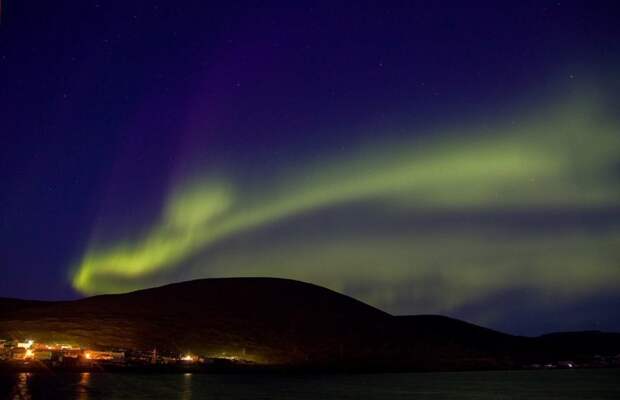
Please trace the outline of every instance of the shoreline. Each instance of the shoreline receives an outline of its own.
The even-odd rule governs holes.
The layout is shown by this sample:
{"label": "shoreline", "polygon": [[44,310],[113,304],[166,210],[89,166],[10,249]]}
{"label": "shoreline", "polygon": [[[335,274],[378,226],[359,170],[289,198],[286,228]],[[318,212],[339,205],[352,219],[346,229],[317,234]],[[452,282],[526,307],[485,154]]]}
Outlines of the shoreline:
{"label": "shoreline", "polygon": [[120,365],[108,364],[65,366],[52,366],[41,363],[22,364],[10,362],[0,362],[0,374],[4,375],[20,373],[104,373],[127,374],[185,374],[189,373],[206,374],[259,374],[263,373],[274,374],[324,374],[328,375],[376,373],[424,373],[447,372],[516,371],[586,370],[620,369],[618,366],[588,366],[567,368],[563,367],[546,367],[536,368],[524,366],[519,367],[477,368],[418,369],[412,368],[383,368],[376,366],[333,365],[329,366],[305,365],[213,365],[196,364],[188,365]]}

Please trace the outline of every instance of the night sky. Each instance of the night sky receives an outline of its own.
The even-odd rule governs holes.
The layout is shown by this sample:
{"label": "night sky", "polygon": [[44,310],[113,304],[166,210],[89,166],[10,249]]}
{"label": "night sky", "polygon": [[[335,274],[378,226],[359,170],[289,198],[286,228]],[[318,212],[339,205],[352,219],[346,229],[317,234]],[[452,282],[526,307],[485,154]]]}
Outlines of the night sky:
{"label": "night sky", "polygon": [[239,276],[270,276],[300,279],[346,293],[395,314],[441,313],[512,333],[525,334],[584,329],[620,330],[620,38],[619,7],[613,2],[519,1],[510,6],[492,2],[251,2],[63,1],[2,0],[0,39],[0,296],[57,300],[126,291],[195,278]]}

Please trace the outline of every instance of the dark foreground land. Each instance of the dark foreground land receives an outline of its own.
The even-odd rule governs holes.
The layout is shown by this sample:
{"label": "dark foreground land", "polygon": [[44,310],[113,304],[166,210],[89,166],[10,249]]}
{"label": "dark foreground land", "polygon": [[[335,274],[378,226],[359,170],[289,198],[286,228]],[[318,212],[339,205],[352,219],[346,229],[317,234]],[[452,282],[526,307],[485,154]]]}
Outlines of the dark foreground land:
{"label": "dark foreground land", "polygon": [[[315,285],[284,279],[258,278],[230,278],[197,280],[123,294],[98,296],[69,302],[46,302],[0,299],[0,339],[31,339],[49,343],[73,343],[87,349],[136,349],[145,351],[156,348],[161,353],[193,353],[205,358],[199,366],[155,366],[163,371],[197,368],[216,371],[238,370],[385,371],[410,371],[536,368],[570,366],[599,367],[617,365],[620,349],[620,334],[596,332],[560,333],[531,338],[509,335],[450,318],[435,315],[393,316],[354,299]],[[92,366],[75,368],[143,371],[146,366]],[[38,363],[30,363],[17,368],[36,370]],[[16,363],[5,362],[0,369],[15,369]]]}

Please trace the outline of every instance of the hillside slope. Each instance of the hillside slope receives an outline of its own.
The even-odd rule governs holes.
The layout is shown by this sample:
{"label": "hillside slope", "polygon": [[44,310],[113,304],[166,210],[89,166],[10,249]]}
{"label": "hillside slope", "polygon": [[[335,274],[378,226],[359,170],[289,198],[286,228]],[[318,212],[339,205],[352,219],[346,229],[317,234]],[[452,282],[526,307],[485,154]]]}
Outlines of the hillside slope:
{"label": "hillside slope", "polygon": [[195,280],[123,294],[98,296],[67,302],[30,302],[0,299],[0,337],[33,338],[40,341],[76,343],[85,346],[107,348],[158,349],[179,352],[189,351],[208,356],[234,356],[265,364],[332,366],[336,365],[380,369],[459,369],[509,367],[516,363],[542,357],[545,351],[539,339],[516,337],[442,316],[418,316],[396,317],[349,297],[318,286],[292,280],[268,278],[227,278]]}

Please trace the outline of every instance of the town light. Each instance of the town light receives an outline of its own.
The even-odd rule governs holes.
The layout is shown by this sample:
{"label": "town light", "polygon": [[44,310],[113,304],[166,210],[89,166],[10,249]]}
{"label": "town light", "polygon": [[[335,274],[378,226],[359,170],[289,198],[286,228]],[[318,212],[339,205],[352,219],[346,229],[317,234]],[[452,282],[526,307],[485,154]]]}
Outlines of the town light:
{"label": "town light", "polygon": [[32,340],[26,340],[25,342],[21,342],[17,344],[18,349],[19,348],[30,349],[34,343],[34,341]]}

